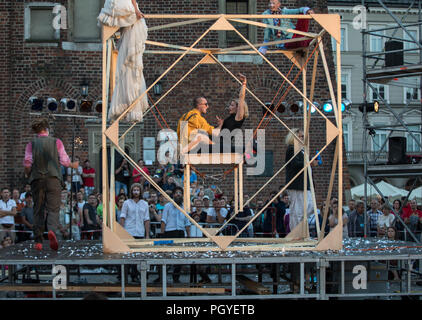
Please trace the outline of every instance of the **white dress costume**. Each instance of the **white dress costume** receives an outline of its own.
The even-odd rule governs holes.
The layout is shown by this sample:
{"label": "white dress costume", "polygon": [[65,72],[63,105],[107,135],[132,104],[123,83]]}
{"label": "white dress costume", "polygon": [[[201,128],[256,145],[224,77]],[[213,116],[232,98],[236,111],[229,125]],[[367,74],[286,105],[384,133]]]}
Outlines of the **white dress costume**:
{"label": "white dress costume", "polygon": [[[137,19],[135,11],[131,0],[106,0],[103,8],[98,17],[99,22],[111,27],[120,26],[121,37],[118,46],[119,51],[117,60],[115,88],[114,89],[108,118],[113,121],[122,114],[142,93],[146,91],[146,86],[143,74],[143,53],[145,49],[145,42],[147,38],[147,27],[144,19]],[[148,107],[147,93],[142,97],[131,111],[127,113],[126,118],[127,122],[142,121],[144,113]]]}

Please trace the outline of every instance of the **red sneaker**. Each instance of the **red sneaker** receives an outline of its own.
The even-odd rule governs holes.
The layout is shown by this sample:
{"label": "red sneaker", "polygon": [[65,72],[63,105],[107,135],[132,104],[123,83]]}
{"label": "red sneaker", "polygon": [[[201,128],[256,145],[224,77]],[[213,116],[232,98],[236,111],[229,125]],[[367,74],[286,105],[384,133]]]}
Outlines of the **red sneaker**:
{"label": "red sneaker", "polygon": [[41,251],[42,249],[42,243],[36,243],[34,247],[35,249]]}
{"label": "red sneaker", "polygon": [[57,251],[58,249],[58,243],[55,233],[53,231],[49,231],[48,234],[48,238],[50,242],[50,248],[53,250]]}

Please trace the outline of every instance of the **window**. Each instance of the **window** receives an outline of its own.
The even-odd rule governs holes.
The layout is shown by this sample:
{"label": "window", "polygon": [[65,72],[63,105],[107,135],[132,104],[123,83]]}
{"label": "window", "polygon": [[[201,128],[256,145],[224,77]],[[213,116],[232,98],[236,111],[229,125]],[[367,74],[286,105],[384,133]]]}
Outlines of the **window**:
{"label": "window", "polygon": [[52,3],[28,3],[25,7],[24,14],[25,18],[24,23],[25,28],[24,37],[26,41],[37,42],[57,42],[60,38],[60,29],[55,30],[53,27],[53,20],[55,16],[53,13],[53,9],[56,4]]}
{"label": "window", "polygon": [[[385,38],[377,35],[385,35],[385,31],[379,31],[372,34],[370,34],[370,51],[373,52],[380,52],[384,50],[384,46]],[[386,26],[380,25],[371,25],[368,30],[374,30],[383,28]]]}
{"label": "window", "polygon": [[[375,130],[376,133],[375,134],[373,137],[372,142],[372,149],[375,153],[376,152],[381,150],[381,148],[386,140],[389,132],[384,130],[380,131]],[[387,152],[388,150],[388,142],[387,142],[382,149],[382,152]]]}
{"label": "window", "polygon": [[[341,52],[346,51],[348,50],[347,43],[347,31],[346,26],[341,26],[341,39],[340,48]],[[332,40],[332,49],[334,53],[336,50],[336,42],[333,37]]]}
{"label": "window", "polygon": [[[417,44],[405,41],[404,41],[404,49],[415,49],[417,48]],[[411,29],[407,28],[407,30],[413,37],[415,39],[418,41],[418,33],[416,29]],[[405,31],[403,31],[403,37],[406,41],[407,40],[413,41]],[[408,53],[417,53],[417,51],[411,51]]]}
{"label": "window", "polygon": [[351,123],[349,123],[343,122],[343,137],[345,149],[346,152],[351,151],[351,133],[352,133],[350,129],[351,129]]}
{"label": "window", "polygon": [[[421,152],[421,148],[420,147],[417,143],[412,137],[409,132],[406,132],[406,142],[407,140],[406,151],[409,152]],[[415,132],[417,131],[421,131],[421,127],[419,126],[409,126],[410,131],[412,131],[412,133],[419,142],[420,144],[421,142],[421,136],[422,136],[420,132]]]}
{"label": "window", "polygon": [[377,84],[372,84],[372,85],[375,89],[376,90],[372,90],[372,88],[369,88],[369,101],[372,102],[375,100],[379,101],[382,99],[381,98],[388,102],[389,100],[389,96],[388,87],[387,85]]}
{"label": "window", "polygon": [[410,103],[415,103],[419,102],[420,98],[420,89],[414,88],[415,87],[410,88],[408,87],[404,87],[404,102],[405,104]]}
{"label": "window", "polygon": [[[256,4],[257,0],[218,0],[219,6],[219,12],[226,14],[256,14]],[[239,37],[235,31],[219,31],[219,48],[232,47],[242,45],[247,45],[243,39]],[[257,27],[247,24],[230,21],[231,24],[247,39],[252,43],[256,42]],[[260,32],[263,32],[263,28],[259,28]]]}
{"label": "window", "polygon": [[341,89],[342,99],[347,99],[351,100],[351,70],[349,69],[344,69],[342,70],[341,79]]}
{"label": "window", "polygon": [[88,1],[84,0],[72,0],[71,3],[72,7],[70,11],[72,15],[72,26],[71,35],[74,42],[100,42],[101,31],[97,24],[97,18],[104,4],[104,0],[92,0]]}
{"label": "window", "polygon": [[[226,14],[248,14],[249,10],[248,9],[248,0],[226,0]],[[227,47],[236,46],[245,44],[244,40],[234,31],[226,31],[226,37]],[[249,37],[248,25],[243,23],[239,23],[233,22],[233,26],[246,38],[248,39]]]}

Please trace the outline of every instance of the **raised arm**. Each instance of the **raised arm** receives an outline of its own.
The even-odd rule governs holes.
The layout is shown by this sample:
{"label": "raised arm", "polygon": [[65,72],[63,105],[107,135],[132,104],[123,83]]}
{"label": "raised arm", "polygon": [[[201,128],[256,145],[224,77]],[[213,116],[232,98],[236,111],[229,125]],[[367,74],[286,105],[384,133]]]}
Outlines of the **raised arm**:
{"label": "raised arm", "polygon": [[236,121],[240,121],[244,119],[245,113],[245,96],[247,79],[245,78],[247,77],[242,74],[239,74],[239,77],[242,82],[242,85],[239,94],[239,102],[236,115],[235,118]]}

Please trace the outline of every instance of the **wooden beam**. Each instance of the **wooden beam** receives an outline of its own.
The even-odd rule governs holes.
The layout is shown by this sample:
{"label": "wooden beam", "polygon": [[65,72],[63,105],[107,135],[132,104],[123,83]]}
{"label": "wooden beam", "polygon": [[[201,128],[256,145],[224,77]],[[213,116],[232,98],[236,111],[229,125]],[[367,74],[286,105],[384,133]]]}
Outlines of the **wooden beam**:
{"label": "wooden beam", "polygon": [[144,14],[145,19],[219,19],[220,17],[224,17],[227,19],[263,19],[267,18],[294,19],[303,19],[307,20],[314,19],[309,15],[280,15],[275,15],[251,14]]}
{"label": "wooden beam", "polygon": [[294,29],[280,27],[259,22],[242,19],[228,19],[231,21],[247,24],[261,27],[274,29],[277,30],[285,31],[289,33],[297,34],[313,38],[317,36],[318,34],[310,32],[305,32]]}
{"label": "wooden beam", "polygon": [[148,32],[151,32],[165,29],[170,28],[174,28],[187,25],[192,24],[200,23],[210,21],[215,19],[193,19],[195,20],[190,20],[163,25],[151,27],[148,28]]}
{"label": "wooden beam", "polygon": [[269,294],[271,293],[270,289],[257,282],[252,280],[244,275],[236,275],[236,280],[242,285],[252,292],[259,295],[264,295]]}

